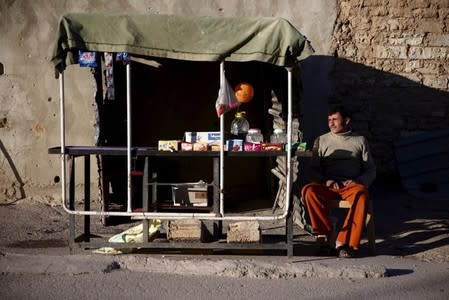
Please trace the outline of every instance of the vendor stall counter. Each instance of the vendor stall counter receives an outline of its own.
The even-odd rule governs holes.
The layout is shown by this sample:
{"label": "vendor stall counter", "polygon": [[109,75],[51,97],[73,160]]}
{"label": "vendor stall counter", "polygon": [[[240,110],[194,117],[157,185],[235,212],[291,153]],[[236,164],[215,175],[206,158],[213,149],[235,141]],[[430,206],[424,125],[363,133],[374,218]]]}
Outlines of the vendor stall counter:
{"label": "vendor stall counter", "polygon": [[[114,247],[118,249],[130,248],[184,249],[188,248],[220,250],[227,249],[257,249],[286,250],[288,255],[293,255],[293,233],[292,214],[287,215],[285,226],[285,233],[279,236],[274,235],[262,236],[261,243],[227,243],[223,236],[222,220],[219,216],[219,161],[220,153],[216,151],[200,152],[189,151],[183,152],[169,152],[159,151],[155,148],[143,147],[131,148],[134,157],[142,157],[146,160],[143,172],[142,197],[142,213],[132,213],[136,219],[142,219],[143,225],[143,241],[139,243],[113,243],[99,239],[93,239],[90,224],[90,214],[84,214],[83,234],[79,235],[75,232],[76,225],[75,214],[72,214],[69,220],[69,243],[71,248],[77,245],[84,248]],[[172,206],[158,207],[157,199],[149,199],[150,192],[149,187],[156,188],[157,182],[152,182],[148,172],[148,157],[201,157],[213,159],[213,180],[212,184],[213,190],[212,207],[180,207]],[[216,220],[213,227],[213,240],[206,243],[200,242],[179,242],[153,241],[149,242],[148,221],[149,216],[156,217],[162,217],[170,219],[185,218],[185,214],[169,213],[165,212],[161,213],[153,212],[162,209],[169,210],[177,210],[182,211],[191,210],[196,211],[189,214],[191,218]],[[79,157],[84,159],[84,208],[83,212],[89,212],[91,207],[90,190],[90,170],[91,156],[127,156],[127,149],[123,147],[76,146],[66,146],[65,150],[69,163],[69,170],[68,175],[69,189],[68,208],[75,211],[75,201],[77,197],[75,193],[76,182],[75,177],[76,161]],[[234,157],[269,157],[286,156],[287,152],[282,151],[278,152],[226,152],[224,156],[230,159]],[[300,157],[310,157],[311,153],[307,151],[299,151],[294,154]],[[49,154],[61,154],[61,147],[49,148]],[[115,212],[115,215],[130,215],[127,213]],[[245,221],[249,217],[239,217]],[[80,210],[78,214],[83,214]]]}
{"label": "vendor stall counter", "polygon": [[[132,58],[155,60],[161,58],[175,61],[208,62],[215,63],[219,66],[220,92],[224,90],[226,80],[225,75],[225,63],[230,62],[243,64],[255,61],[284,68],[287,74],[287,96],[285,100],[286,129],[287,137],[286,149],[292,149],[292,92],[293,88],[292,71],[299,66],[299,62],[312,54],[313,50],[306,38],[287,21],[279,18],[188,17],[184,16],[154,15],[129,15],[72,13],[61,18],[55,50],[52,60],[56,68],[60,84],[61,145],[48,150],[50,154],[59,154],[61,159],[61,175],[62,205],[71,218],[70,242],[78,241],[74,231],[74,216],[84,216],[85,225],[82,245],[92,247],[106,244],[111,247],[188,248],[278,248],[287,250],[288,255],[292,255],[291,193],[292,189],[292,156],[298,154],[293,150],[273,152],[224,152],[225,138],[225,113],[219,115],[220,129],[220,151],[212,152],[161,152],[149,147],[134,147],[132,139],[132,125],[131,72]],[[67,65],[85,62],[80,59],[87,58],[99,63],[98,52],[104,58],[106,93],[106,97],[114,97],[114,87],[108,85],[110,77],[110,60],[119,57],[126,66],[126,147],[85,146],[66,146],[65,135],[65,93],[64,72]],[[143,189],[148,189],[148,157],[210,157],[213,161],[213,202],[212,211],[151,211],[148,201],[144,199],[142,212],[134,212],[131,205],[132,191],[132,157],[145,157],[144,180]],[[284,196],[286,200],[282,212],[268,216],[228,215],[224,212],[225,160],[235,157],[262,157],[285,156],[286,184]],[[215,243],[149,243],[147,234],[148,220],[168,220],[186,219],[209,220],[220,224],[224,221],[268,221],[285,220],[286,228],[285,240],[280,243],[241,243],[220,243],[221,229],[214,231]],[[114,156],[127,156],[127,211],[93,211],[90,207],[90,159],[92,155]],[[90,241],[90,229],[89,216],[126,216],[143,219],[144,224],[145,242],[140,245],[97,243]],[[84,210],[75,209],[75,159],[84,156]],[[67,174],[69,181],[69,197],[67,202],[66,181]],[[148,197],[148,190],[143,190],[143,197]],[[68,173],[66,163],[70,163]]]}

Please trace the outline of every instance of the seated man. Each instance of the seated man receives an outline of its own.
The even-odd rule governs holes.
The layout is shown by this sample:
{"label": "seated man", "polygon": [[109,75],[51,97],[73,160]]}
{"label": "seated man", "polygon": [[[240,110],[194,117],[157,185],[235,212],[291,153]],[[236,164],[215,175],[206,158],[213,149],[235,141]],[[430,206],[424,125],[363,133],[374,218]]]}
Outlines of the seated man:
{"label": "seated man", "polygon": [[[366,138],[353,132],[349,126],[351,118],[347,111],[341,106],[330,110],[328,114],[328,124],[330,131],[320,136],[315,140],[313,148],[313,156],[311,160],[309,174],[312,182],[304,186],[301,192],[307,208],[314,235],[326,235],[331,247],[336,249],[338,257],[354,257],[356,252],[359,248],[365,221],[369,194],[367,189],[376,177],[376,169]],[[338,234],[329,219],[329,213],[325,202],[336,199],[343,199],[349,201],[352,205]]]}

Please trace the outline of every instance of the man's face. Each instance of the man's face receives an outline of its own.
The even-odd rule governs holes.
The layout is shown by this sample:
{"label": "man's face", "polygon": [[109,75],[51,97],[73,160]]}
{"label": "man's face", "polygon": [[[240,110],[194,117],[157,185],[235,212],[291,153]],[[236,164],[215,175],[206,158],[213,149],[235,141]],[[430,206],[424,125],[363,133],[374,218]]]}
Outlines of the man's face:
{"label": "man's face", "polygon": [[349,122],[349,118],[343,119],[343,118],[340,113],[336,113],[328,116],[328,126],[331,132],[334,133],[342,133],[347,131],[348,126]]}

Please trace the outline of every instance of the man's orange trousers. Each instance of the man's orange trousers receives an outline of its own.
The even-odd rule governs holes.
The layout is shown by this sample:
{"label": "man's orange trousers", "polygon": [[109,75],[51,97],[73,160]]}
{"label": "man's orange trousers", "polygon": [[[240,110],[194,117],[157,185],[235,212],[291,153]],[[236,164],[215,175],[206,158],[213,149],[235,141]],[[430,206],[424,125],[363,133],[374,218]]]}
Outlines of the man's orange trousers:
{"label": "man's orange trousers", "polygon": [[355,249],[359,248],[365,222],[369,195],[367,188],[361,184],[354,184],[338,189],[333,189],[322,184],[310,183],[303,187],[301,192],[307,208],[314,234],[319,235],[329,235],[334,229],[329,217],[329,210],[326,204],[327,201],[339,199],[347,200],[351,205],[344,222],[337,235],[337,244],[343,245],[347,245]]}

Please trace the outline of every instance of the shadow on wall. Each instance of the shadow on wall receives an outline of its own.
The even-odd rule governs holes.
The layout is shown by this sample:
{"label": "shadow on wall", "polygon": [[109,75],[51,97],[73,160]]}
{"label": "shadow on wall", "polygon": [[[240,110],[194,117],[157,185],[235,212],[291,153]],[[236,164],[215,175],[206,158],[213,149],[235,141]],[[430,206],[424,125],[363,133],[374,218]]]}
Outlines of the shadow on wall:
{"label": "shadow on wall", "polygon": [[[373,199],[377,241],[377,253],[381,255],[413,255],[420,256],[424,252],[449,245],[448,235],[449,231],[447,201],[428,200],[423,197],[415,198],[403,192],[399,182],[405,174],[400,174],[397,161],[407,158],[395,154],[395,144],[406,137],[416,136],[425,133],[434,135],[441,131],[449,128],[449,93],[438,89],[425,86],[414,80],[395,74],[344,59],[327,56],[312,56],[302,63],[304,93],[302,107],[304,134],[310,146],[315,137],[328,131],[327,124],[327,110],[330,105],[343,104],[353,111],[353,129],[366,136],[369,140],[378,170],[378,176],[370,194]],[[439,168],[446,163],[432,151],[432,156],[427,154],[427,159],[441,159],[433,164]],[[418,77],[418,71],[409,75]],[[407,153],[409,158],[413,153]],[[424,153],[417,153],[421,157]],[[423,172],[420,168],[417,172]]]}
{"label": "shadow on wall", "polygon": [[[393,143],[402,137],[422,132],[428,132],[448,128],[449,124],[449,93],[444,91],[422,85],[418,80],[423,76],[416,70],[409,71],[410,77],[416,77],[416,81],[387,71],[380,70],[344,59],[327,56],[313,56],[302,62],[304,88],[303,107],[304,129],[310,128],[314,130],[313,134],[305,132],[305,136],[309,138],[307,142],[311,144],[315,137],[327,131],[327,109],[329,105],[342,104],[349,108],[353,112],[352,125],[355,131],[368,137],[378,169],[378,175],[397,178],[398,176]],[[435,78],[435,85],[441,79]]]}
{"label": "shadow on wall", "polygon": [[[24,188],[23,189],[24,184],[16,167],[13,160],[9,154],[7,150],[1,140],[0,141],[0,152],[2,153],[9,165],[13,174],[14,174],[15,180],[19,185],[19,189],[20,195],[16,195],[15,188],[12,196],[10,193],[6,192],[6,196],[9,197],[15,198],[14,200],[26,198],[26,196]],[[13,185],[13,189],[15,184],[15,182],[14,181]],[[7,199],[9,203],[11,199]]]}

